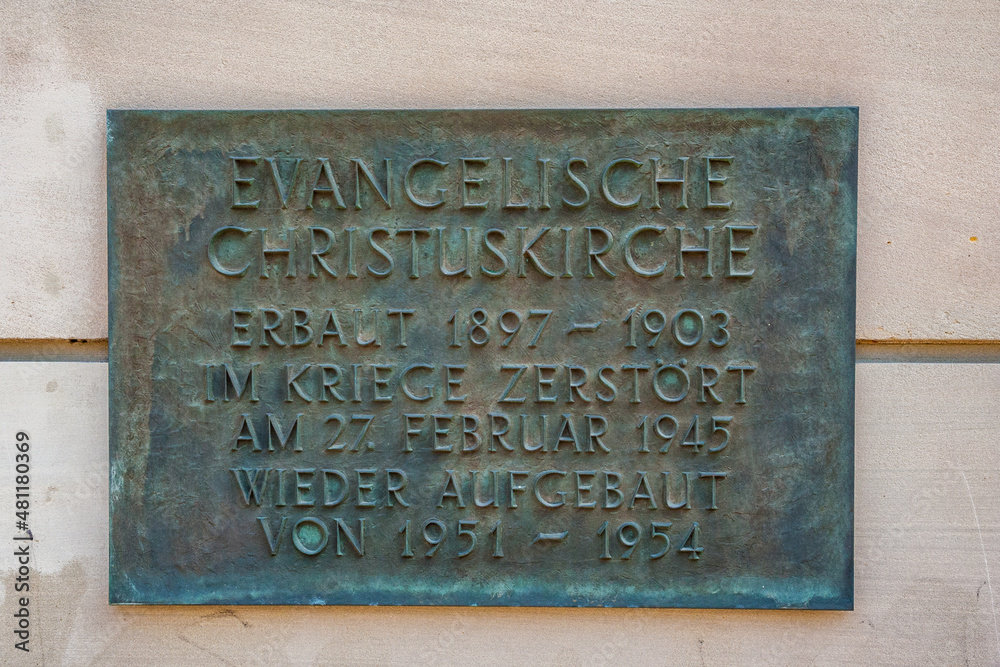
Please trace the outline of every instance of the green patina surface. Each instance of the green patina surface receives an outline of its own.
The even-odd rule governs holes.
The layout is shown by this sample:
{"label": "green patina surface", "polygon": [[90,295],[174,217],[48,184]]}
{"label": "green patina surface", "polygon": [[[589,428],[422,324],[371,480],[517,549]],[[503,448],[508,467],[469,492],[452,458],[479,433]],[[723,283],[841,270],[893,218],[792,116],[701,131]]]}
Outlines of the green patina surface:
{"label": "green patina surface", "polygon": [[853,454],[857,109],[445,111],[111,111],[108,115],[108,176],[111,408],[110,600],[116,604],[393,604],[723,607],[849,609],[853,606]]}

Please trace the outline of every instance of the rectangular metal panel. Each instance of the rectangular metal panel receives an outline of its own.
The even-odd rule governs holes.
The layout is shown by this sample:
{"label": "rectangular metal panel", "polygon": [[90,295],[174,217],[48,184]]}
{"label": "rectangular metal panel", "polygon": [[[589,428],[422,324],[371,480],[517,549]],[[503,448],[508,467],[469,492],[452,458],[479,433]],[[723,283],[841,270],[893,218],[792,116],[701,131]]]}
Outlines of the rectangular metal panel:
{"label": "rectangular metal panel", "polygon": [[113,603],[556,605],[851,609],[853,602],[853,429],[857,109],[447,111],[109,111],[108,168],[111,412],[110,598]]}

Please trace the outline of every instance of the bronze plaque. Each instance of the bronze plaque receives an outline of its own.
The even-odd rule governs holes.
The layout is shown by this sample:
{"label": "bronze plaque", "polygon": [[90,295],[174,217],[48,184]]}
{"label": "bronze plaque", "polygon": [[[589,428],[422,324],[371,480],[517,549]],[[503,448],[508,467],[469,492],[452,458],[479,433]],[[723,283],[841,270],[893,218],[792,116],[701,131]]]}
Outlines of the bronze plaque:
{"label": "bronze plaque", "polygon": [[113,603],[550,605],[851,609],[853,602],[853,476],[857,108],[714,110],[350,111],[111,111],[108,115],[108,174],[111,413],[110,599]]}

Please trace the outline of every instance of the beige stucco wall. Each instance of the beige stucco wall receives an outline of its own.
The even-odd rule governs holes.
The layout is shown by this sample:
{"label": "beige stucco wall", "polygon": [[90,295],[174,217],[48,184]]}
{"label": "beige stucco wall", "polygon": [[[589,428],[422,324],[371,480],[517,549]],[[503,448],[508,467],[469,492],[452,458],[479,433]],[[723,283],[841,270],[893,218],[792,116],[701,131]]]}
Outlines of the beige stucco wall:
{"label": "beige stucco wall", "polygon": [[991,339],[1000,326],[1000,265],[995,261],[1000,199],[993,195],[1000,155],[995,146],[1000,127],[1000,5],[993,0],[942,2],[783,2],[465,1],[312,3],[286,0],[264,10],[243,4],[188,2],[17,3],[7,0],[0,23],[0,142],[4,157],[0,173],[0,261],[5,267],[0,338],[101,338],[106,336],[104,120],[105,108],[347,108],[779,106],[850,105],[860,106],[858,337],[862,339]]}
{"label": "beige stucco wall", "polygon": [[[1000,204],[994,182],[1000,167],[1000,3],[990,0],[948,2],[552,2],[377,1],[323,4],[285,0],[265,9],[237,3],[143,2],[2,2],[0,17],[0,357],[7,339],[101,339],[107,335],[104,118],[106,108],[630,107],[856,105],[861,108],[858,253],[858,339],[950,342],[934,355],[957,363],[859,364],[857,387],[857,611],[846,613],[487,609],[400,609],[108,608],[107,603],[107,462],[106,365],[101,363],[0,363],[0,508],[11,505],[10,442],[16,429],[30,430],[35,449],[38,592],[34,660],[41,664],[214,664],[475,662],[493,664],[542,663],[999,664],[1000,647],[995,594],[1000,596],[1000,429],[996,422],[1000,365],[965,363],[956,341],[986,341],[976,352],[985,361],[1000,361],[1000,268]],[[8,637],[12,559],[0,557],[0,664],[15,659]]]}
{"label": "beige stucco wall", "polygon": [[[35,658],[48,664],[380,664],[679,664],[821,664],[988,665],[1000,662],[996,609],[1000,601],[1000,432],[995,407],[1000,388],[1000,364],[859,364],[857,382],[856,609],[852,612],[439,608],[255,608],[251,607],[129,608],[107,606],[107,365],[99,363],[0,363],[0,422],[6,442],[19,427],[30,431],[36,490],[32,521],[35,536]],[[14,609],[9,558],[0,557],[0,581],[5,582],[0,617],[1,633]],[[0,476],[0,507],[9,507],[13,490],[6,474]],[[0,447],[0,471],[13,468],[11,447]],[[0,658],[13,656],[8,640],[0,638]]]}

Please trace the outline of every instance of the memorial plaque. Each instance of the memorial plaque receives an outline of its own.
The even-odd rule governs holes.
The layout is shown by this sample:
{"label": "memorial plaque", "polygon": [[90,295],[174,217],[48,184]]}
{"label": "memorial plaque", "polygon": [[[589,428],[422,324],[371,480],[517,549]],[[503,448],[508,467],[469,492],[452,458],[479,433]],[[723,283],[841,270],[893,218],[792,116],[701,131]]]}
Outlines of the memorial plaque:
{"label": "memorial plaque", "polygon": [[112,111],[107,115],[110,315],[110,598],[113,603],[620,606],[851,609],[853,602],[853,474],[857,109],[451,111]]}

